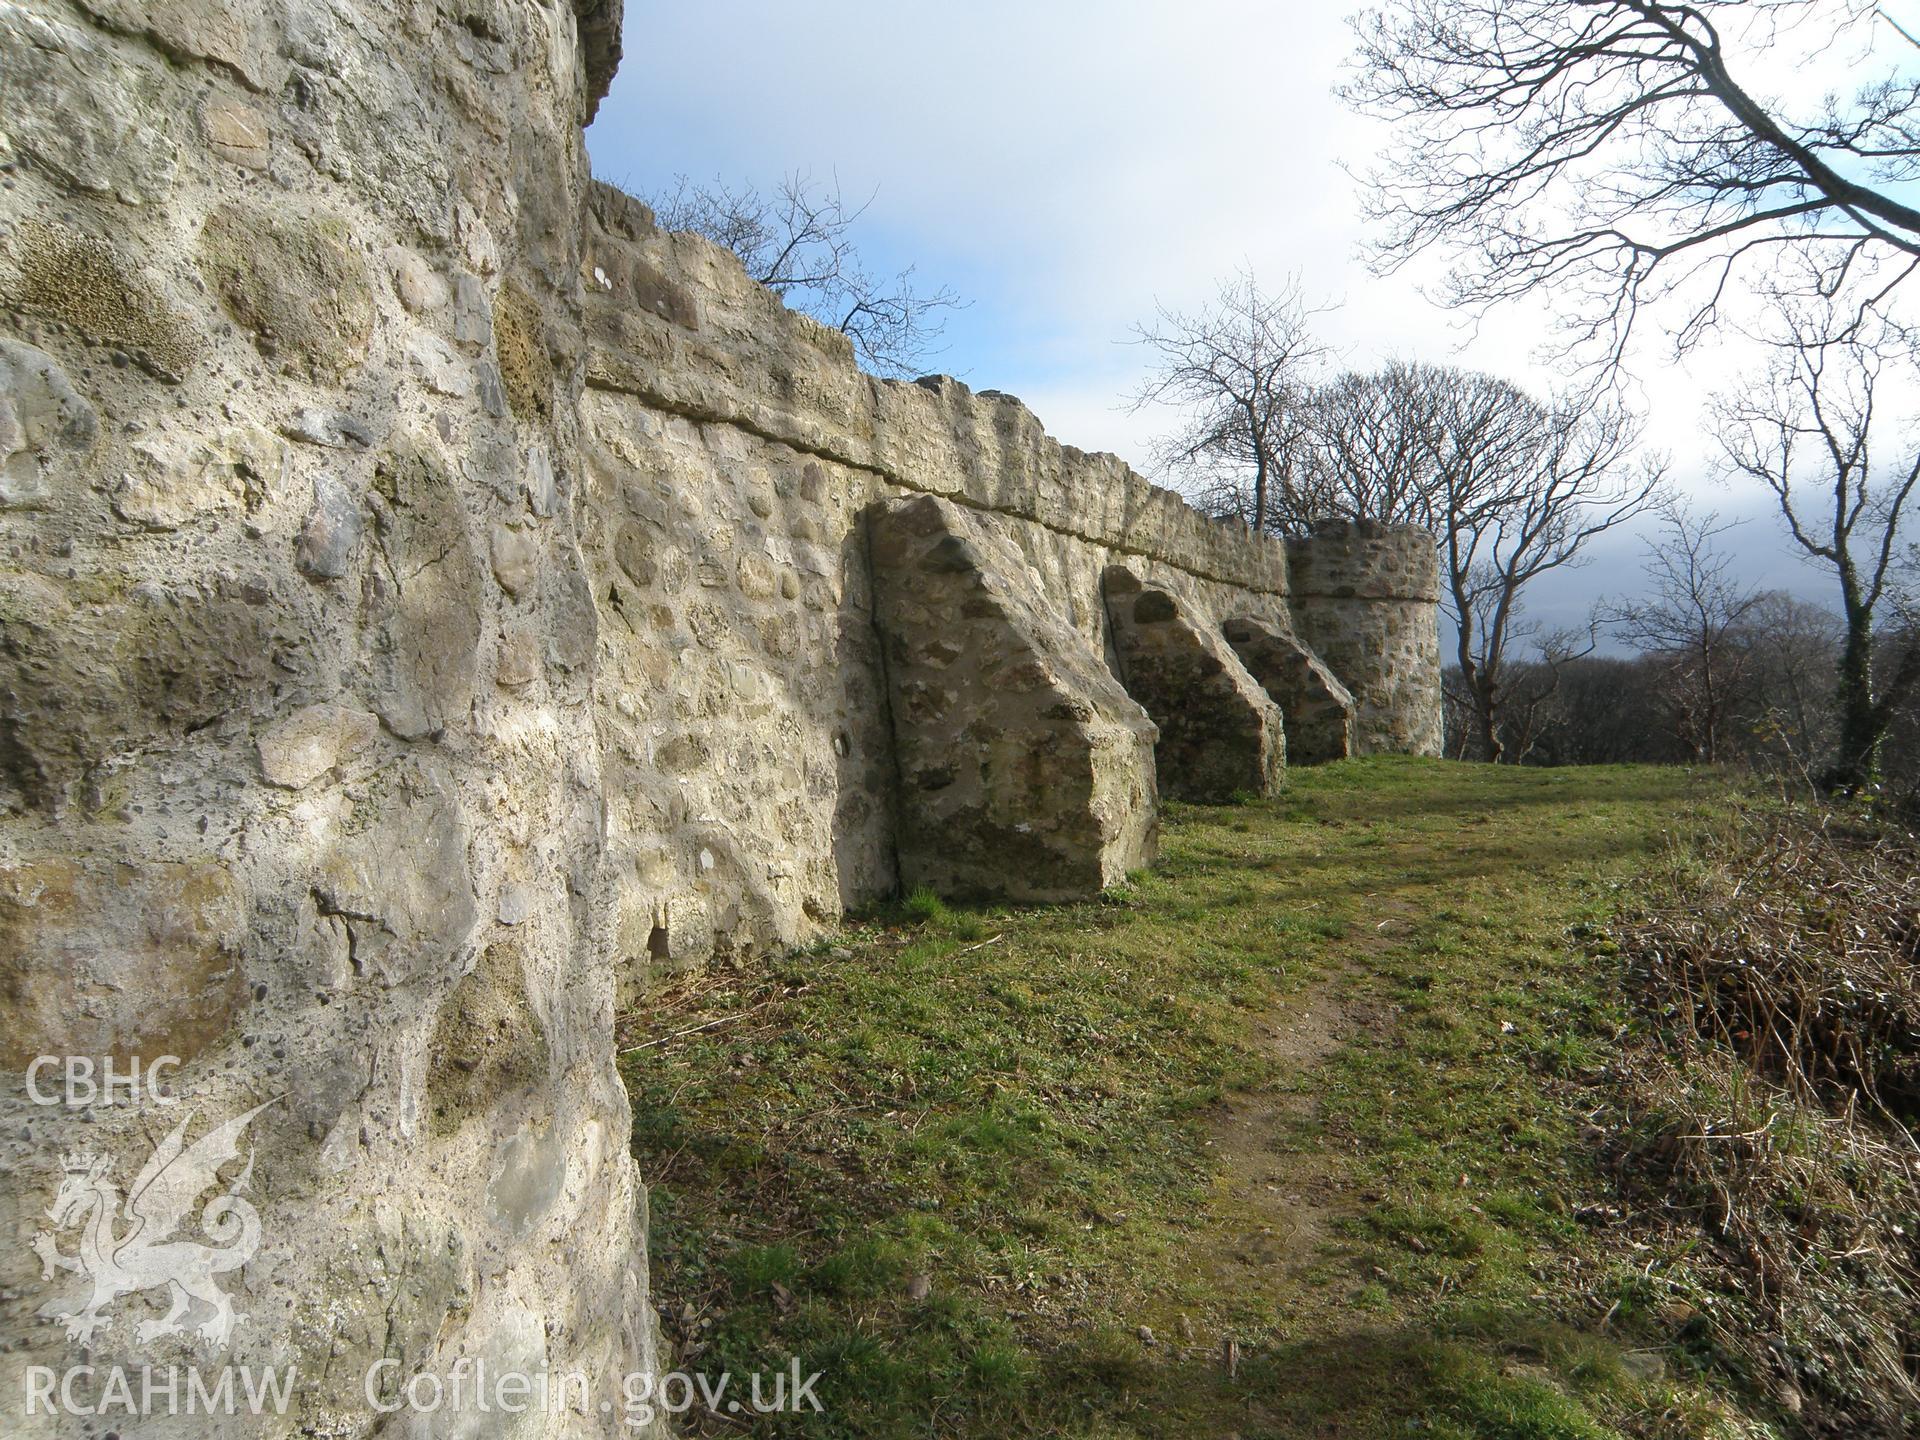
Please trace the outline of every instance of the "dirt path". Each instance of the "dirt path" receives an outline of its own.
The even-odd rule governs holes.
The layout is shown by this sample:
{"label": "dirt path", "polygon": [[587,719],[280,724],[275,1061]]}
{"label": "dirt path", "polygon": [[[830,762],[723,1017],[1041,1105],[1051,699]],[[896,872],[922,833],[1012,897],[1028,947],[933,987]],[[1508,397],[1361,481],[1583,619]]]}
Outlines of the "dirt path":
{"label": "dirt path", "polygon": [[1322,1130],[1321,1088],[1315,1081],[1326,1062],[1364,1033],[1384,1034],[1395,1024],[1394,1012],[1371,995],[1368,962],[1409,930],[1421,907],[1402,897],[1369,896],[1373,919],[1365,929],[1329,943],[1328,966],[1309,986],[1261,1018],[1256,1027],[1283,1077],[1280,1085],[1230,1096],[1216,1122],[1211,1143],[1220,1159],[1214,1197],[1219,1250],[1214,1266],[1224,1279],[1239,1271],[1244,1283],[1264,1290],[1302,1281],[1334,1251],[1334,1223],[1356,1205],[1337,1151]]}

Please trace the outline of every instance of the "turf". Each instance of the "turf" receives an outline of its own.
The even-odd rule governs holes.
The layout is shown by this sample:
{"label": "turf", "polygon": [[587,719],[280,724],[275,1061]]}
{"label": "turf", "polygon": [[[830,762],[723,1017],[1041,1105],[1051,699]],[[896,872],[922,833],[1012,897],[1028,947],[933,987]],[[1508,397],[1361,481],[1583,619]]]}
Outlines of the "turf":
{"label": "turf", "polygon": [[687,976],[627,1023],[635,1153],[651,1190],[653,1286],[676,1367],[708,1374],[820,1370],[818,1415],[682,1417],[686,1431],[833,1436],[1477,1437],[1517,1440],[1773,1434],[1761,1413],[1682,1346],[1662,1305],[1685,1254],[1643,1253],[1612,1224],[1619,1202],[1587,1118],[1606,1103],[1609,1055],[1631,1024],[1618,962],[1601,936],[1627,885],[1727,795],[1722,781],[1653,767],[1533,770],[1374,758],[1293,772],[1281,797],[1231,807],[1170,807],[1162,863],[1095,903],[1041,910],[959,909],[924,894],[802,952]]}

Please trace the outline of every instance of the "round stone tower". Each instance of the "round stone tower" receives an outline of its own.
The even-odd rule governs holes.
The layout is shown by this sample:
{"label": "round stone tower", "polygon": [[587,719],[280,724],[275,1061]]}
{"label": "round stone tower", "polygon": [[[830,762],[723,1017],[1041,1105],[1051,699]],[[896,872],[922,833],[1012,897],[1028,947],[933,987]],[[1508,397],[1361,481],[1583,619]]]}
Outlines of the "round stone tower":
{"label": "round stone tower", "polygon": [[1356,751],[1439,755],[1443,744],[1438,626],[1439,582],[1437,548],[1431,533],[1417,526],[1341,520],[1321,523],[1308,538],[1289,540],[1290,603],[1297,635],[1315,650],[1353,694],[1356,708]]}

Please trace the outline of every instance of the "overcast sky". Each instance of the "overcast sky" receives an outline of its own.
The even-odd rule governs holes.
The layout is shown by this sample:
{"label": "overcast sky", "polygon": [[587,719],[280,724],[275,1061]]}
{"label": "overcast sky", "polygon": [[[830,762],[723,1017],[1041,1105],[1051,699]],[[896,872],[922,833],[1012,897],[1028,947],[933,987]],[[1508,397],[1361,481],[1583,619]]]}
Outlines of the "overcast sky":
{"label": "overcast sky", "polygon": [[[1056,437],[1083,448],[1112,450],[1143,468],[1150,439],[1171,417],[1125,410],[1146,358],[1125,337],[1160,304],[1197,307],[1234,268],[1248,265],[1270,286],[1296,273],[1308,297],[1339,304],[1319,327],[1344,364],[1365,367],[1396,356],[1468,363],[1544,391],[1555,383],[1544,312],[1503,309],[1467,333],[1461,317],[1426,302],[1419,287],[1435,270],[1376,279],[1362,262],[1356,185],[1340,164],[1365,171],[1380,142],[1378,125],[1349,113],[1332,94],[1351,46],[1343,5],[1241,0],[979,0],[940,6],[866,0],[713,0],[685,7],[629,1],[624,62],[587,138],[596,174],[644,197],[670,188],[675,175],[770,185],[792,170],[837,180],[848,197],[875,195],[857,237],[874,270],[913,263],[929,286],[948,285],[973,301],[948,324],[947,349],[927,366],[1022,397]],[[1677,366],[1658,350],[1637,357],[1652,443],[1670,453],[1678,481],[1725,515],[1752,516],[1731,538],[1750,577],[1824,599],[1822,581],[1787,550],[1760,496],[1717,483],[1701,425],[1703,395],[1732,372],[1724,353]],[[1550,624],[1578,621],[1595,597],[1637,587],[1639,540],[1625,537],[1598,547],[1590,566],[1543,584],[1531,608]]]}

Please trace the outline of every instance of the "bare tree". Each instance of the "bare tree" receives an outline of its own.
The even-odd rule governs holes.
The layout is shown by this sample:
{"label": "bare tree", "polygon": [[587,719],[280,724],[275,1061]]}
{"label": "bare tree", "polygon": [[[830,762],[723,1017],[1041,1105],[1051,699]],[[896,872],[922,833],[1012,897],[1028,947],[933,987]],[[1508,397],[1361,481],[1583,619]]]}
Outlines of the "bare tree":
{"label": "bare tree", "polygon": [[1447,525],[1448,499],[1443,492],[1440,452],[1453,440],[1445,413],[1445,392],[1454,388],[1456,373],[1439,367],[1395,362],[1372,373],[1347,372],[1314,389],[1308,416],[1312,447],[1311,479],[1299,489],[1307,513],[1283,517],[1285,528],[1304,529],[1316,519],[1331,516],[1420,524],[1439,532]]}
{"label": "bare tree", "polygon": [[797,172],[784,178],[772,193],[718,181],[702,186],[678,176],[673,190],[649,201],[665,229],[694,232],[734,252],[754,279],[825,324],[847,335],[864,363],[878,374],[896,377],[913,377],[938,350],[947,312],[966,304],[946,286],[927,293],[919,290],[912,265],[889,277],[870,274],[859,257],[852,233],[873,199],[854,205],[844,199],[837,183],[825,185]]}
{"label": "bare tree", "polygon": [[1821,757],[1832,751],[1836,732],[1833,677],[1845,632],[1832,611],[1778,591],[1762,592],[1746,620],[1740,640],[1751,659],[1748,696],[1743,703],[1743,722],[1756,738],[1759,756],[1783,763],[1802,775],[1811,777]]}
{"label": "bare tree", "polygon": [[1418,524],[1443,537],[1474,524],[1483,507],[1510,497],[1534,475],[1554,415],[1518,386],[1487,373],[1425,363],[1394,362],[1373,373],[1346,373],[1314,390],[1307,413],[1310,443],[1308,477],[1297,489],[1306,510],[1298,517],[1282,516],[1290,528],[1303,528],[1326,516]]}
{"label": "bare tree", "polygon": [[[1549,572],[1582,563],[1589,544],[1654,504],[1664,481],[1664,465],[1655,459],[1629,460],[1639,441],[1640,425],[1623,412],[1572,404],[1546,409],[1531,473],[1515,474],[1492,486],[1464,523],[1442,535],[1442,579],[1456,631],[1456,657],[1480,733],[1478,739],[1484,758],[1497,762],[1507,757],[1501,722],[1503,713],[1524,697],[1516,694],[1507,674],[1510,659],[1536,630],[1524,617],[1523,598],[1530,584]],[[1562,645],[1542,655],[1561,664],[1591,650],[1591,641],[1584,649]]]}
{"label": "bare tree", "polygon": [[[1284,527],[1301,530],[1327,515],[1423,525],[1434,533],[1440,549],[1443,604],[1455,633],[1454,701],[1472,718],[1462,729],[1469,751],[1489,760],[1516,759],[1523,750],[1565,664],[1592,651],[1592,636],[1542,635],[1524,616],[1525,591],[1544,573],[1581,563],[1590,542],[1641,512],[1655,498],[1663,476],[1658,463],[1631,461],[1640,439],[1640,424],[1620,409],[1580,397],[1541,402],[1511,383],[1487,374],[1425,364],[1395,364],[1373,374],[1341,376],[1317,392],[1311,407],[1307,477],[1284,497],[1305,509],[1279,515]],[[1515,662],[1529,650],[1538,654],[1523,667]]]}
{"label": "bare tree", "polygon": [[1723,760],[1745,682],[1756,658],[1748,645],[1749,623],[1761,603],[1761,593],[1734,577],[1732,557],[1714,543],[1734,528],[1712,513],[1698,514],[1677,501],[1664,507],[1662,535],[1651,541],[1644,569],[1649,589],[1641,598],[1604,604],[1599,614],[1626,642],[1658,665],[1662,701],[1677,739],[1694,761],[1713,765]]}
{"label": "bare tree", "polygon": [[[1912,76],[1913,49],[1896,41],[1897,60],[1871,53],[1875,6],[1868,0],[1395,0],[1358,17],[1357,77],[1343,91],[1353,104],[1393,122],[1394,146],[1372,180],[1370,215],[1379,225],[1376,255],[1384,269],[1438,244],[1460,255],[1448,292],[1455,303],[1478,305],[1549,289],[1579,342],[1617,364],[1642,303],[1686,292],[1675,344],[1683,349],[1713,323],[1737,273],[1791,253],[1825,294],[1848,295],[1857,315],[1870,313],[1920,265],[1920,214],[1905,187],[1920,176],[1920,80]],[[1755,92],[1748,63],[1769,45],[1799,43],[1803,55],[1840,43],[1859,44],[1862,79],[1844,101],[1832,96],[1786,105]]]}
{"label": "bare tree", "polygon": [[1133,397],[1134,411],[1156,404],[1176,405],[1187,413],[1184,425],[1157,448],[1156,463],[1199,484],[1196,500],[1213,515],[1238,517],[1257,531],[1268,529],[1275,514],[1295,514],[1307,508],[1298,493],[1311,373],[1327,352],[1310,330],[1316,310],[1306,306],[1296,279],[1268,294],[1250,271],[1242,271],[1222,284],[1212,305],[1190,314],[1161,307],[1153,323],[1136,328],[1137,340],[1155,354],[1153,373]]}
{"label": "bare tree", "polygon": [[1772,494],[1791,538],[1808,557],[1831,571],[1838,585],[1843,634],[1836,699],[1839,720],[1837,754],[1825,783],[1844,793],[1854,793],[1873,781],[1880,747],[1897,706],[1920,680],[1920,647],[1904,646],[1875,681],[1876,624],[1883,607],[1901,605],[1901,533],[1920,482],[1920,445],[1899,447],[1891,464],[1876,456],[1876,443],[1890,449],[1886,418],[1876,413],[1890,353],[1911,373],[1910,352],[1903,342],[1885,336],[1863,337],[1852,324],[1838,324],[1830,303],[1783,309],[1771,367],[1755,383],[1716,401],[1717,435],[1731,469],[1762,483]]}

